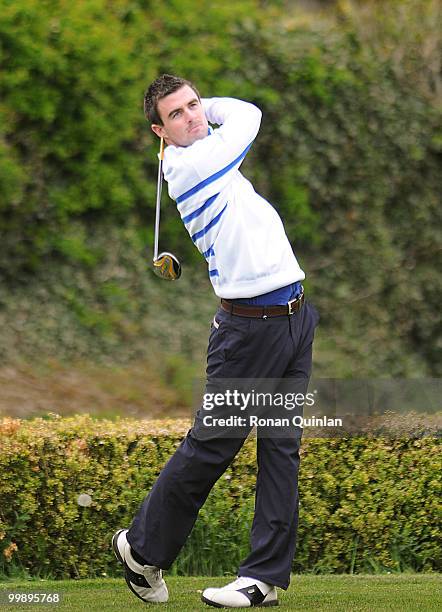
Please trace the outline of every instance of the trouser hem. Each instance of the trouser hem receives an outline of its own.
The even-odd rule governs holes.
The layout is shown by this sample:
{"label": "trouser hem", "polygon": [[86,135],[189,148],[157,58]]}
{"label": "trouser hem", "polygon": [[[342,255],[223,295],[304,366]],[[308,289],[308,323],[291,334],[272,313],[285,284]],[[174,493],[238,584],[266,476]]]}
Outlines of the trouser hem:
{"label": "trouser hem", "polygon": [[144,559],[146,564],[152,566],[156,567],[163,570],[168,570],[171,566],[174,562],[172,561],[168,563],[164,562],[165,561],[159,563],[150,559],[145,557],[144,553],[139,551],[135,546],[134,547],[127,536],[127,540],[131,548],[132,549],[139,555]]}
{"label": "trouser hem", "polygon": [[276,579],[258,575],[258,574],[251,572],[243,571],[239,571],[237,575],[240,577],[245,577],[252,578],[271,585],[282,589],[287,590],[289,586],[289,583],[280,581]]}

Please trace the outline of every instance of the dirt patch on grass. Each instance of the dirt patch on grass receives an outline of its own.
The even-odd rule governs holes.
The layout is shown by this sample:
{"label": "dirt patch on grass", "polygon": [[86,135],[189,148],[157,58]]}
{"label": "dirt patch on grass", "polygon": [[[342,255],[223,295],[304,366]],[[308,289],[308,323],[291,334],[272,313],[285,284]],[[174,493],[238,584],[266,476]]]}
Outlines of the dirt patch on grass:
{"label": "dirt patch on grass", "polygon": [[64,416],[80,413],[109,418],[119,415],[128,417],[159,418],[168,416],[185,417],[190,416],[190,408],[182,402],[179,392],[160,380],[150,364],[142,363],[126,366],[101,366],[79,363],[68,366],[53,361],[35,365],[23,364],[0,367],[0,416],[12,416],[20,418],[28,418],[51,413],[56,413]]}

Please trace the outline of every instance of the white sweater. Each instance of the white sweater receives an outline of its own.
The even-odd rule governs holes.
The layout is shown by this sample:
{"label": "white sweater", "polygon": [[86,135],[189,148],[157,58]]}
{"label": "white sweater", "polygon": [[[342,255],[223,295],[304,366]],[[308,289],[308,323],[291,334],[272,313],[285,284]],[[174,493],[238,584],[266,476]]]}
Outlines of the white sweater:
{"label": "white sweater", "polygon": [[304,279],[305,275],[299,266],[286,235],[282,222],[276,210],[254,190],[253,186],[238,170],[258,132],[261,118],[261,111],[252,104],[232,98],[212,98],[201,100],[208,122],[221,126],[204,138],[187,147],[168,146],[165,151],[163,169],[170,196],[176,203],[183,222],[193,241],[208,263],[209,276],[217,296],[229,299],[254,297]]}

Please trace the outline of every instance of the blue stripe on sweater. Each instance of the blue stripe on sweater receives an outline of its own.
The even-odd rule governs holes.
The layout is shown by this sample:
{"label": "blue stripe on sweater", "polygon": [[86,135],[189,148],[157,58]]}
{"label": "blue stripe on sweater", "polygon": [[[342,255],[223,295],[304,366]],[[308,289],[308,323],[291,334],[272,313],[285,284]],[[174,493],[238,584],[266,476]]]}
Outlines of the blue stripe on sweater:
{"label": "blue stripe on sweater", "polygon": [[212,269],[214,270],[209,270],[209,276],[211,277],[215,276],[219,276],[219,273],[217,269]]}
{"label": "blue stripe on sweater", "polygon": [[219,194],[219,192],[204,202],[204,204],[199,208],[186,216],[182,219],[183,223],[186,224],[197,217],[213,203]]}
{"label": "blue stripe on sweater", "polygon": [[222,176],[226,173],[245,157],[252,144],[251,142],[242,153],[234,160],[224,168],[210,176],[196,185],[186,192],[181,195],[177,197],[176,201],[177,205],[190,197],[202,189]]}
{"label": "blue stripe on sweater", "polygon": [[203,253],[202,252],[203,257],[207,258],[211,256],[214,256],[215,254],[213,247],[213,245],[211,245],[208,250]]}
{"label": "blue stripe on sweater", "polygon": [[218,223],[221,217],[225,211],[227,207],[228,203],[226,203],[226,204],[222,210],[201,230],[197,232],[191,236],[192,241],[194,242],[203,236],[213,227]]}

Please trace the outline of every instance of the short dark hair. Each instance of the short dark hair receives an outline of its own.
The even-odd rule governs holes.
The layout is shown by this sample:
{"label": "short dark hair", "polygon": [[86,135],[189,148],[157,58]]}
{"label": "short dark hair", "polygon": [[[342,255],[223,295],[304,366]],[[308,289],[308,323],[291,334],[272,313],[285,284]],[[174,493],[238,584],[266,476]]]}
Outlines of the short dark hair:
{"label": "short dark hair", "polygon": [[154,124],[163,125],[157,106],[159,100],[176,91],[186,85],[192,88],[200,100],[200,94],[194,85],[189,81],[183,78],[167,74],[163,74],[150,84],[144,95],[144,113],[147,120]]}

